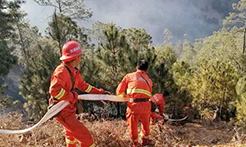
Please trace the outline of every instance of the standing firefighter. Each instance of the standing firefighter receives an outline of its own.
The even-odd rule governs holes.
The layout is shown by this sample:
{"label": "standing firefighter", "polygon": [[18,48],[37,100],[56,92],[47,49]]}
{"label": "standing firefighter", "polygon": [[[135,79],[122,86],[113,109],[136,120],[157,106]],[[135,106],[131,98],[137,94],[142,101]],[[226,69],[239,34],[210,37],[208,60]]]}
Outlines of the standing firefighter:
{"label": "standing firefighter", "polygon": [[66,141],[67,147],[76,147],[76,139],[82,147],[92,147],[96,145],[93,142],[93,138],[88,130],[80,121],[76,119],[76,104],[78,97],[77,92],[73,90],[76,88],[82,91],[93,94],[103,94],[107,92],[102,89],[98,89],[90,85],[83,80],[77,67],[79,65],[83,52],[78,42],[74,41],[69,41],[62,47],[62,56],[59,58],[62,62],[55,70],[52,75],[51,80],[50,89],[49,87],[49,92],[52,97],[50,100],[50,105],[51,105],[62,100],[69,101],[71,105],[69,105],[60,112],[56,118],[60,123],[64,126],[65,130]]}
{"label": "standing firefighter", "polygon": [[119,96],[125,97],[129,97],[131,99],[130,100],[127,105],[127,111],[126,116],[130,135],[131,141],[132,146],[138,146],[138,124],[140,120],[142,124],[141,127],[141,131],[142,145],[147,145],[152,141],[149,139],[150,129],[150,120],[151,104],[150,99],[152,91],[152,82],[151,80],[146,73],[146,72],[148,68],[148,62],[144,60],[142,60],[138,62],[136,69],[137,71],[126,75],[118,86],[116,90],[116,94]]}

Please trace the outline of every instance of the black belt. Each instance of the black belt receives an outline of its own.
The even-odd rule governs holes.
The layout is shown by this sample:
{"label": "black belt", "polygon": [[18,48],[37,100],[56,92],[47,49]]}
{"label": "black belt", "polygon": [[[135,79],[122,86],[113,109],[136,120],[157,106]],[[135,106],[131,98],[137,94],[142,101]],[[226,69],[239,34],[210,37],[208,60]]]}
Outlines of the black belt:
{"label": "black belt", "polygon": [[130,98],[130,101],[128,102],[145,102],[150,101],[150,98]]}

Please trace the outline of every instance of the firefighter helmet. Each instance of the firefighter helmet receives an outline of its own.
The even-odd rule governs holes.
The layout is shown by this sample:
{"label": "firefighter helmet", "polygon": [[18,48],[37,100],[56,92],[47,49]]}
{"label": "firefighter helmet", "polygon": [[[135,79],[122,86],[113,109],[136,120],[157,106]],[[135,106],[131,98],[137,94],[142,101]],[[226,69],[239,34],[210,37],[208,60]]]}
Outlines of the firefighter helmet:
{"label": "firefighter helmet", "polygon": [[156,93],[158,94],[155,94],[152,98],[151,96],[151,101],[158,105],[163,105],[164,101],[164,98],[162,94]]}
{"label": "firefighter helmet", "polygon": [[63,62],[68,62],[73,60],[74,59],[78,56],[82,54],[83,54],[83,52],[78,42],[74,41],[69,41],[65,43],[62,48],[62,57],[61,55],[60,60],[65,61]]}

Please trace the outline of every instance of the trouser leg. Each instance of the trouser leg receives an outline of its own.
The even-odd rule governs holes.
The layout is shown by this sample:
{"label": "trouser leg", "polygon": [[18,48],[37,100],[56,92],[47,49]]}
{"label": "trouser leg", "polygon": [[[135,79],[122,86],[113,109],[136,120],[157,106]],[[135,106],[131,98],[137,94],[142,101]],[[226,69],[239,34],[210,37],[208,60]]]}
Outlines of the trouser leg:
{"label": "trouser leg", "polygon": [[72,136],[77,139],[78,142],[80,143],[81,147],[91,147],[95,146],[93,140],[93,139],[89,131],[80,121],[76,119],[76,115],[74,114],[75,115],[70,115],[63,117],[58,117],[58,119],[57,119],[65,128],[65,132],[71,136]]}
{"label": "trouser leg", "polygon": [[150,131],[150,114],[144,114],[143,116],[142,114],[140,119],[142,124],[141,125],[141,133],[142,145],[146,145],[153,144],[153,141],[149,139]]}
{"label": "trouser leg", "polygon": [[73,136],[70,132],[65,129],[65,131],[66,143],[67,147],[76,147],[76,140],[74,136],[73,138]]}
{"label": "trouser leg", "polygon": [[144,138],[148,138],[148,137],[150,133],[150,114],[143,114],[143,116],[142,114],[140,118],[141,122],[141,137]]}
{"label": "trouser leg", "polygon": [[138,143],[138,125],[140,117],[140,115],[135,114],[131,113],[127,113],[127,119],[129,131],[130,136],[132,144],[137,145]]}

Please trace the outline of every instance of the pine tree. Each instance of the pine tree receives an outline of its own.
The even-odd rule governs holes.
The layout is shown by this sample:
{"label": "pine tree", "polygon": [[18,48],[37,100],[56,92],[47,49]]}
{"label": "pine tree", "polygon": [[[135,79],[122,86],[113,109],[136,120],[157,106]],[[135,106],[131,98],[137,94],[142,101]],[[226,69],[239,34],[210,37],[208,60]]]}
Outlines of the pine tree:
{"label": "pine tree", "polygon": [[[42,115],[47,111],[48,100],[50,96],[48,92],[48,89],[50,85],[50,81],[51,75],[57,65],[60,63],[59,58],[61,55],[61,49],[63,44],[70,39],[77,40],[83,44],[87,42],[87,38],[82,29],[77,24],[77,23],[70,18],[62,14],[56,14],[56,11],[53,15],[52,23],[51,21],[46,31],[48,36],[44,37],[38,35],[38,30],[32,29],[27,25],[20,29],[20,44],[22,48],[27,47],[21,50],[22,55],[32,54],[28,59],[24,60],[26,67],[25,67],[20,86],[21,91],[20,93],[27,101],[24,105],[24,107],[28,113],[29,119],[35,120],[39,120]],[[26,34],[22,34],[26,30],[30,29],[30,33]],[[30,40],[29,35],[35,36]]]}
{"label": "pine tree", "polygon": [[20,93],[27,101],[24,105],[24,107],[28,114],[29,119],[34,120],[38,120],[46,113],[48,104],[48,100],[50,96],[48,92],[48,87],[49,89],[51,75],[56,66],[60,63],[59,58],[59,50],[56,43],[55,46],[52,40],[44,39],[39,39],[35,45],[33,49],[34,50],[36,51],[36,55],[33,55],[29,58],[32,58],[32,62],[29,63],[24,72],[22,76],[22,79],[20,85],[21,92]]}
{"label": "pine tree", "polygon": [[[244,66],[242,56],[240,51],[240,43],[242,40],[240,36],[236,36],[235,30],[224,29],[214,33],[214,35],[196,41],[191,49],[196,52],[186,52],[186,57],[188,57],[192,54],[195,55],[193,62],[187,62],[187,60],[183,61],[184,64],[180,64],[182,61],[175,65],[175,72],[173,73],[176,84],[191,94],[193,98],[192,103],[194,108],[198,109],[201,113],[205,113],[209,110],[212,110],[219,107],[219,116],[224,119],[228,119],[226,115],[230,117],[234,112],[235,114],[235,107],[234,103],[236,99],[235,88],[238,79],[244,71],[242,70]],[[183,56],[181,59],[185,59]],[[178,70],[180,68],[183,70]]]}
{"label": "pine tree", "polygon": [[246,120],[245,119],[246,113],[245,109],[246,101],[246,86],[245,88],[246,84],[246,78],[244,75],[242,78],[241,77],[237,83],[236,90],[238,97],[235,104],[236,105],[236,109],[237,113],[235,121],[236,123],[236,125],[240,126],[238,127],[243,127],[245,130],[246,125],[245,124]]}
{"label": "pine tree", "polygon": [[149,70],[151,70],[151,67],[152,69],[155,62],[156,57],[155,53],[155,49],[150,46],[152,41],[152,37],[143,29],[140,29],[134,28],[133,27],[129,29],[125,29],[121,32],[125,34],[126,38],[127,41],[130,46],[130,50],[127,52],[127,56],[130,61],[130,66],[134,69],[137,64],[138,61],[143,59],[149,62],[150,63]]}
{"label": "pine tree", "polygon": [[[101,73],[99,77],[104,84],[104,88],[112,92],[114,92],[118,84],[121,80],[123,76],[127,73],[131,67],[126,66],[129,62],[126,57],[125,53],[129,50],[129,46],[124,35],[122,34],[121,33],[121,29],[116,27],[116,25],[112,23],[108,24],[107,23],[103,29],[103,33],[104,39],[100,40],[101,41],[96,52],[97,57],[100,62],[102,68],[103,66],[103,72],[101,69]],[[119,118],[120,114],[121,114],[120,103],[114,103],[111,105],[111,109],[117,109],[117,114]],[[124,111],[124,108],[121,109]]]}
{"label": "pine tree", "polygon": [[[104,25],[99,23],[98,26],[103,26],[103,33],[99,33],[100,39],[99,37],[100,42],[99,47],[97,51],[97,56],[101,63],[104,68],[104,73],[100,75],[100,79],[105,83],[105,88],[114,92],[118,84],[122,79],[125,74],[135,71],[138,60],[146,59],[150,63],[149,74],[154,70],[154,66],[156,58],[155,49],[147,46],[151,43],[151,36],[143,29],[132,28],[128,29],[122,29],[116,26],[112,23]],[[125,111],[125,105],[121,106],[117,105],[117,112],[118,116],[120,115],[124,115]]]}
{"label": "pine tree", "polygon": [[245,17],[246,13],[245,11],[246,9],[246,1],[244,0],[240,0],[239,2],[235,3],[234,2],[232,6],[235,11],[234,12],[230,12],[229,15],[230,16],[225,17],[227,18],[223,20],[223,24],[226,25],[236,25],[238,23],[242,24],[244,29],[246,25],[245,23],[246,19]]}
{"label": "pine tree", "polygon": [[16,23],[18,21],[14,18],[20,14],[13,10],[17,10],[20,9],[20,5],[23,1],[8,2],[4,0],[1,0],[0,3],[0,52],[0,65],[1,63],[0,70],[0,105],[5,106],[12,103],[10,102],[11,98],[3,95],[3,88],[4,88],[8,87],[6,86],[3,87],[4,82],[2,78],[4,76],[8,74],[13,65],[17,63],[17,57],[13,55],[13,52],[15,48],[14,44],[12,40],[15,36],[15,28],[13,27]]}
{"label": "pine tree", "polygon": [[82,1],[80,0],[33,0],[36,2],[40,5],[42,6],[46,6],[53,7],[58,10],[58,13],[62,14],[72,19],[79,20],[84,20],[88,19],[92,16],[92,12],[91,9],[87,9],[83,0]]}
{"label": "pine tree", "polygon": [[11,13],[11,10],[20,8],[20,6],[18,6],[22,3],[18,1],[14,2],[12,2],[0,1],[0,34],[1,32],[0,39],[0,59],[1,63],[0,72],[0,76],[6,75],[9,71],[10,70],[12,65],[16,63],[17,59],[12,53],[14,49],[14,46],[12,45],[11,38],[15,36],[14,29],[13,27],[16,22],[16,19],[14,19],[14,16],[19,14],[15,13]]}
{"label": "pine tree", "polygon": [[58,42],[59,48],[60,48],[60,52],[61,54],[61,49],[63,44],[64,44],[69,40],[78,40],[84,46],[88,44],[87,40],[87,36],[85,33],[85,28],[78,26],[76,22],[71,19],[71,18],[66,16],[62,14],[57,14],[55,11],[53,14],[53,18],[52,22],[49,23],[49,27],[46,29],[46,33],[55,41]]}
{"label": "pine tree", "polygon": [[171,91],[171,95],[170,99],[167,99],[167,111],[172,112],[170,113],[180,117],[182,114],[183,116],[183,108],[186,106],[190,106],[193,98],[190,93],[190,91],[191,85],[190,85],[193,74],[192,68],[188,64],[183,61],[178,60],[172,65],[170,73],[171,73],[174,82],[175,83],[170,85]]}
{"label": "pine tree", "polygon": [[236,99],[236,94],[234,89],[236,85],[238,77],[236,73],[236,69],[235,68],[230,62],[224,63],[220,61],[210,61],[202,64],[200,70],[194,73],[193,80],[192,78],[191,84],[192,86],[191,93],[194,98],[193,100],[193,104],[199,109],[197,110],[204,111],[206,108],[211,109],[215,109],[215,107],[219,108],[220,112],[220,117],[224,119],[229,119],[223,116],[225,114],[229,114],[234,111],[233,110],[233,105],[231,105]]}
{"label": "pine tree", "polygon": [[127,73],[131,67],[127,68],[126,64],[129,64],[129,60],[126,58],[126,52],[129,50],[129,46],[124,35],[122,33],[121,35],[121,30],[114,25],[116,24],[111,23],[106,25],[103,32],[105,37],[105,42],[101,42],[96,52],[97,56],[97,58],[101,61],[101,65],[106,68],[104,68],[106,74],[102,74],[100,78],[104,81],[105,85],[105,88],[110,90],[112,93],[116,88],[117,86],[122,77]]}

